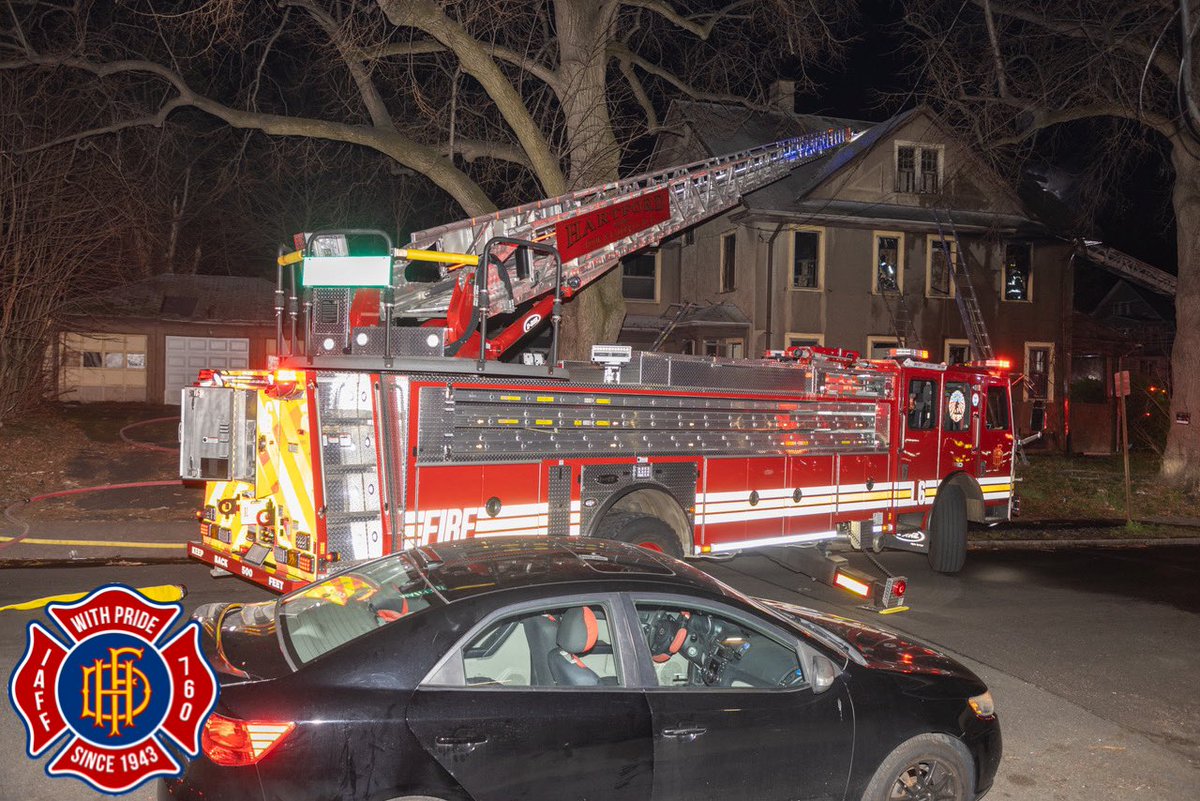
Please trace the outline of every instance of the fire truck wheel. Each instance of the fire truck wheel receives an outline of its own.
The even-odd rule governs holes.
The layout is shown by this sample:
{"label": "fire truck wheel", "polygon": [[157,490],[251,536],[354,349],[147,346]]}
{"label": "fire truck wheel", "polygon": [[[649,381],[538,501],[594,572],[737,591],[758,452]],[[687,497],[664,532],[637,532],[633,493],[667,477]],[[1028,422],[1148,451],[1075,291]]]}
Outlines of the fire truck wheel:
{"label": "fire truck wheel", "polygon": [[662,520],[654,516],[623,512],[616,512],[608,514],[598,530],[600,536],[630,543],[677,558],[683,558],[683,551],[678,537],[670,526]]}
{"label": "fire truck wheel", "polygon": [[956,573],[961,569],[965,561],[967,541],[967,521],[965,496],[961,488],[953,484],[938,491],[936,503],[930,518],[930,541],[928,555],[929,563],[935,571],[945,573]]}

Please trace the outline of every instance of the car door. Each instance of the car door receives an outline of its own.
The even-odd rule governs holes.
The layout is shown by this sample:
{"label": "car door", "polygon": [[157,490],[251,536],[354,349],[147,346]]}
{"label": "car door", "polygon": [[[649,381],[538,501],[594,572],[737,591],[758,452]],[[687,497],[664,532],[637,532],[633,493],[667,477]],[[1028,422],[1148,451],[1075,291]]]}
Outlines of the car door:
{"label": "car door", "polygon": [[[504,609],[487,617],[449,652],[415,692],[407,717],[408,725],[428,753],[477,801],[582,799],[644,801],[651,793],[653,749],[650,711],[643,692],[630,677],[638,675],[636,664],[619,641],[616,596],[566,597]],[[588,609],[596,630],[592,643],[566,643],[559,629]]]}
{"label": "car door", "polygon": [[631,598],[643,636],[638,644],[644,670],[649,670],[647,694],[654,724],[654,801],[692,801],[752,796],[757,801],[807,801],[844,798],[852,755],[854,720],[848,692],[840,677],[821,692],[815,691],[811,679],[814,652],[788,632],[755,615],[729,606],[680,597],[635,595]]}

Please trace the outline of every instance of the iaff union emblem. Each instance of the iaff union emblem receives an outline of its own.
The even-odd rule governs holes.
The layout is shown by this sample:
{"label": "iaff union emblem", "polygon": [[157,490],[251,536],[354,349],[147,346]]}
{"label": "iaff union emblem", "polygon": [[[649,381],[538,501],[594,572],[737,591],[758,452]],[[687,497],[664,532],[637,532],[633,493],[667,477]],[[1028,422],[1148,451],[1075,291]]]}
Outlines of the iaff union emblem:
{"label": "iaff union emblem", "polygon": [[173,745],[188,758],[199,752],[201,730],[218,697],[217,678],[201,653],[199,624],[193,620],[172,634],[170,628],[183,611],[180,604],[157,604],[124,585],[109,585],[72,604],[50,604],[46,611],[66,636],[33,621],[28,626],[28,646],[9,683],[10,697],[28,732],[28,756],[37,757],[65,739],[65,744],[45,766],[49,776],[75,776],[102,792],[114,794],[130,791],[153,777],[179,775],[183,765],[169,746]]}

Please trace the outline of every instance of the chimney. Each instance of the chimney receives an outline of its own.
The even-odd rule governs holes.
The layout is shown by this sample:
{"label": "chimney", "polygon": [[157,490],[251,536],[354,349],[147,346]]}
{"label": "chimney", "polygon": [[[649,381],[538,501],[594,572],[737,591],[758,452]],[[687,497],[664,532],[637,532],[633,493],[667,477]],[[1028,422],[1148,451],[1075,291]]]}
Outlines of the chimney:
{"label": "chimney", "polygon": [[789,115],[795,113],[795,82],[791,80],[781,80],[772,82],[769,92],[769,104],[773,109]]}

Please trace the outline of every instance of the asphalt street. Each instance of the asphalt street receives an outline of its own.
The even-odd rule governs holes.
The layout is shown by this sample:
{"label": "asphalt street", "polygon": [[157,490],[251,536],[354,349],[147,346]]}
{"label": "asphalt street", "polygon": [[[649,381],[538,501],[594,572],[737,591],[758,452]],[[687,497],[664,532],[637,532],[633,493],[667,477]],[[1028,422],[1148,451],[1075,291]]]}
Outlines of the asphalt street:
{"label": "asphalt street", "polygon": [[[1005,756],[991,798],[1064,801],[1145,799],[1188,801],[1200,797],[1200,706],[1193,689],[1200,665],[1200,547],[973,551],[962,574],[951,577],[931,573],[920,556],[896,553],[878,557],[885,569],[908,577],[911,611],[884,617],[855,607],[846,595],[787,571],[767,553],[723,562],[700,561],[699,566],[749,593],[803,604],[888,626],[936,645],[963,660],[987,681],[997,699],[1005,740]],[[185,563],[137,566],[10,568],[0,572],[0,606],[53,592],[82,591],[113,580],[139,586],[183,582],[189,587],[188,608],[213,600],[268,598],[266,593],[233,578],[214,579],[200,566]],[[95,799],[101,797],[74,780],[48,780],[43,773],[46,757],[34,763],[24,755],[24,732],[7,704],[0,714],[0,797],[16,799]],[[39,614],[0,612],[0,673],[7,675],[23,653],[26,624]],[[153,789],[141,788],[131,798],[153,799]],[[863,557],[855,556],[857,566],[868,567]]]}

